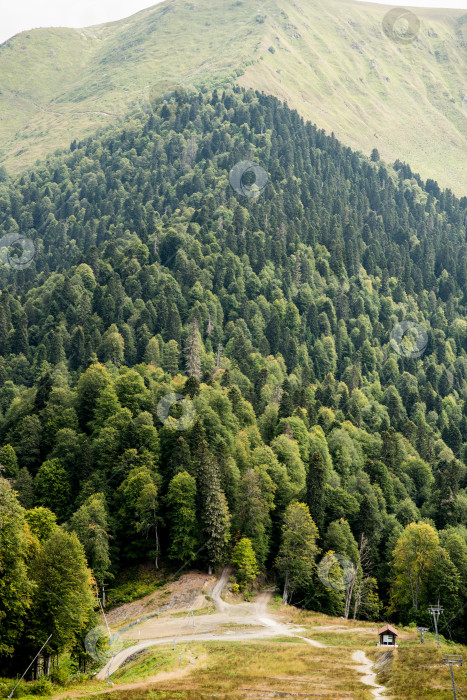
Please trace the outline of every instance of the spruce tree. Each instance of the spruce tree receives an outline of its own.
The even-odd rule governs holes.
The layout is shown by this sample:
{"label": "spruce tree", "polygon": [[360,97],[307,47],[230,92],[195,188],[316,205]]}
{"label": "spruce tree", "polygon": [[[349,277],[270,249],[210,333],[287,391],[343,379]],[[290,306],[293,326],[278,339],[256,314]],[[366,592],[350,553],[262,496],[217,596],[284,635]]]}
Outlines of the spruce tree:
{"label": "spruce tree", "polygon": [[26,509],[32,508],[34,499],[34,480],[26,467],[24,467],[18,471],[18,476],[14,482],[14,489],[17,495],[19,503]]}
{"label": "spruce tree", "polygon": [[203,440],[200,444],[196,455],[197,467],[198,511],[200,521],[202,525],[202,536],[205,549],[203,557],[208,564],[210,569],[218,566],[225,561],[226,549],[229,540],[230,516],[226,498],[220,486],[219,470],[215,459],[210,451],[207,443]]}
{"label": "spruce tree", "polygon": [[321,452],[315,451],[311,456],[308,468],[306,480],[306,502],[309,508],[310,514],[321,533],[322,533],[324,522],[325,498],[325,492],[324,490],[326,478],[326,469]]}

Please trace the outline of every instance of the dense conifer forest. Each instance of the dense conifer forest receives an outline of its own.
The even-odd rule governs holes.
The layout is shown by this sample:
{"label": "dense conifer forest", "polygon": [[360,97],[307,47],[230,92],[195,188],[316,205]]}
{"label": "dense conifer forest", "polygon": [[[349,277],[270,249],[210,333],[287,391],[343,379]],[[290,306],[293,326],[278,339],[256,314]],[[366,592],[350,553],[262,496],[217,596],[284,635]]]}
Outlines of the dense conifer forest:
{"label": "dense conifer forest", "polygon": [[[67,649],[81,669],[90,663],[83,640],[96,622],[96,594],[102,582],[111,584],[125,568],[149,561],[163,571],[216,567],[233,561],[240,589],[248,590],[257,575],[277,583],[285,601],[334,615],[427,624],[427,605],[440,601],[445,610],[439,624],[444,635],[465,642],[467,591],[467,201],[422,180],[405,164],[383,165],[375,149],[370,159],[343,146],[270,96],[231,89],[197,94],[178,91],[168,98],[56,156],[12,182],[4,172],[0,184],[0,235],[15,234],[33,239],[37,252],[29,267],[0,267],[0,629],[0,664],[6,673],[17,673],[52,633],[44,654],[53,660]],[[234,190],[228,179],[233,167],[244,160],[256,163],[268,174],[264,189],[245,184],[246,196]],[[340,585],[349,562],[355,567],[352,585]]]}

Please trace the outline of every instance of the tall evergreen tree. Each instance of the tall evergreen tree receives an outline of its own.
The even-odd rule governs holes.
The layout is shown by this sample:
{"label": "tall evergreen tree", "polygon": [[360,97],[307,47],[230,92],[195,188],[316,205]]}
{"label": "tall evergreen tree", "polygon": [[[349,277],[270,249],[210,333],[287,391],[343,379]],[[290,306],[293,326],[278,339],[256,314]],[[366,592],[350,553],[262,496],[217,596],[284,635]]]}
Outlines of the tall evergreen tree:
{"label": "tall evergreen tree", "polygon": [[325,497],[324,489],[326,478],[326,470],[323,458],[321,452],[315,451],[311,456],[308,468],[306,482],[306,501],[312,518],[321,533],[324,525]]}
{"label": "tall evergreen tree", "polygon": [[216,567],[225,561],[226,550],[230,535],[230,515],[225,495],[220,487],[219,469],[214,457],[210,451],[207,443],[203,440],[199,445],[196,457],[197,465],[197,483],[199,516],[202,527],[202,533],[204,548],[203,558],[207,561],[209,568]]}
{"label": "tall evergreen tree", "polygon": [[200,382],[202,376],[201,365],[201,341],[197,319],[195,317],[191,322],[185,348],[186,366],[186,371],[189,377],[194,377]]}

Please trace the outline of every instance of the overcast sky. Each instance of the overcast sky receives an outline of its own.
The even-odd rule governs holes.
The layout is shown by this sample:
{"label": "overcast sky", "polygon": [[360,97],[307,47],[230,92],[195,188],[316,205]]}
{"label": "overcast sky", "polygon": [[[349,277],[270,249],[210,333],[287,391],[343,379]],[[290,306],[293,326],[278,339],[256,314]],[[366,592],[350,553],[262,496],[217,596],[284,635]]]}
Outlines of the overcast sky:
{"label": "overcast sky", "polygon": [[[2,0],[3,7],[0,11],[0,43],[21,31],[39,27],[57,26],[80,27],[116,20],[129,16],[142,9],[154,5],[163,0],[93,0],[38,0]],[[406,3],[402,0],[373,0],[387,5],[418,6],[467,8],[467,0],[410,0]]]}

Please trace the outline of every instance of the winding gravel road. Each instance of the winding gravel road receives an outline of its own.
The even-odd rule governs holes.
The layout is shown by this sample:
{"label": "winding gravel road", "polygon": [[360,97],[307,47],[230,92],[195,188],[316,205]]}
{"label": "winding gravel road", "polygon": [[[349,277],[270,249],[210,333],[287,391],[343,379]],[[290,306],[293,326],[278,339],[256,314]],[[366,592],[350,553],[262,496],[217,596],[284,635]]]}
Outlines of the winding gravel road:
{"label": "winding gravel road", "polygon": [[[303,630],[296,626],[279,622],[268,614],[267,606],[272,596],[271,590],[261,593],[253,603],[229,604],[221,598],[222,591],[227,583],[231,572],[230,566],[225,568],[210,594],[217,609],[213,614],[194,617],[180,621],[175,620],[168,615],[155,617],[131,629],[132,637],[126,636],[126,640],[135,638],[135,633],[140,637],[148,637],[117,653],[94,677],[98,680],[105,680],[111,675],[131,656],[139,651],[159,644],[184,643],[191,641],[245,641],[283,636],[298,637],[314,647],[326,647],[322,643],[303,637],[297,633]],[[252,630],[244,629],[220,629],[226,625],[238,625],[244,628],[251,626]],[[189,625],[191,632],[185,629]]]}

